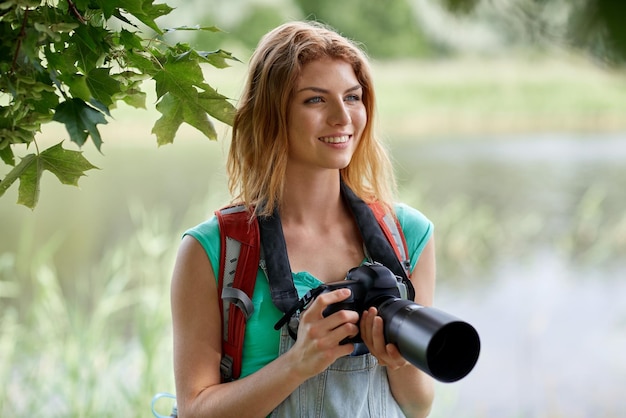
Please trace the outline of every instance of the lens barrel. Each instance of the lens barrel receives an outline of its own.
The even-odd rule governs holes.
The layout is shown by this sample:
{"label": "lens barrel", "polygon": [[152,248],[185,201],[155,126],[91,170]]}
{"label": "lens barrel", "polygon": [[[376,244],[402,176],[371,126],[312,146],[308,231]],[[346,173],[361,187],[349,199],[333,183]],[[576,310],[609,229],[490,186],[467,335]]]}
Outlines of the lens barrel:
{"label": "lens barrel", "polygon": [[480,341],[477,331],[469,324],[443,311],[430,307],[425,307],[408,300],[396,298],[388,298],[377,307],[379,315],[383,318],[386,343],[395,343],[403,357],[412,364],[430,375],[437,380],[448,383],[462,379],[473,369],[478,359],[480,348]]}

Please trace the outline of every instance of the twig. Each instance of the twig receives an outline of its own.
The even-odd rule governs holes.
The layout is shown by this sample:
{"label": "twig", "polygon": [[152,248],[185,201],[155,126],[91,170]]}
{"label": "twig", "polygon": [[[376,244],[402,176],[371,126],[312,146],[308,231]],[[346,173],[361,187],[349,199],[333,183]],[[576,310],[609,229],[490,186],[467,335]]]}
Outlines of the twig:
{"label": "twig", "polygon": [[74,16],[83,24],[86,24],[87,22],[78,10],[72,0],[67,0],[68,5],[69,9]]}
{"label": "twig", "polygon": [[26,29],[27,20],[30,9],[25,9],[21,27],[17,38],[16,47],[12,61],[10,72],[10,75],[14,73],[17,65],[17,61],[19,53],[21,48],[22,42],[26,34],[25,27]]}

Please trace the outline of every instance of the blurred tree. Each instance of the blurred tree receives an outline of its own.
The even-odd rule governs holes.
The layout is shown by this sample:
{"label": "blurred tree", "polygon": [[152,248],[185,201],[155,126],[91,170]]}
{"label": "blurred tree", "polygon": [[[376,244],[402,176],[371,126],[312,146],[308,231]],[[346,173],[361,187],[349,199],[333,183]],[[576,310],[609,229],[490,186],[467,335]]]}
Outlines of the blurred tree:
{"label": "blurred tree", "polygon": [[437,45],[430,41],[420,29],[415,20],[412,6],[405,0],[380,0],[376,1],[344,0],[340,1],[330,0],[294,0],[307,18],[320,21],[333,27],[349,38],[362,43],[370,56],[380,58],[427,56],[431,55],[438,50]]}
{"label": "blurred tree", "polygon": [[286,18],[282,16],[281,10],[276,6],[261,4],[254,4],[247,9],[241,20],[230,32],[234,38],[240,41],[247,48],[251,50],[255,48],[262,36],[270,30],[284,22]]}
{"label": "blurred tree", "polygon": [[442,4],[450,12],[460,16],[470,16],[478,10],[500,10],[500,23],[499,27],[504,35],[511,34],[511,26],[522,27],[527,42],[547,41],[559,43],[570,47],[583,49],[599,60],[610,65],[621,66],[626,62],[626,1],[617,0],[462,0],[443,0]]}
{"label": "blurred tree", "polygon": [[193,10],[193,18],[205,25],[218,25],[222,31],[209,37],[203,36],[199,33],[193,34],[194,38],[189,41],[198,48],[206,50],[223,48],[236,52],[239,57],[246,58],[256,46],[260,38],[271,29],[286,21],[299,19],[303,17],[292,0],[221,0],[213,1],[210,8],[206,8],[206,0],[185,0],[185,9]]}
{"label": "blurred tree", "polygon": [[568,33],[568,37],[574,45],[589,50],[593,55],[613,64],[623,64],[626,60],[626,2],[622,0],[577,0],[581,5],[573,14]]}

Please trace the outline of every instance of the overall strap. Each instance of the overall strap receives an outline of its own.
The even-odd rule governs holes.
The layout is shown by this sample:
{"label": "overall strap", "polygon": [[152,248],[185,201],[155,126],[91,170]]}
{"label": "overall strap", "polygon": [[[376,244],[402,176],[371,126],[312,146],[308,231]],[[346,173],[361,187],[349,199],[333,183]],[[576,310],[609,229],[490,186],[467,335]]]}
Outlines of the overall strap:
{"label": "overall strap", "polygon": [[244,205],[225,208],[215,212],[219,224],[221,243],[218,288],[221,292],[219,301],[222,315],[223,324],[222,328],[223,334],[221,372],[223,381],[230,381],[238,378],[241,372],[241,362],[246,321],[252,315],[254,308],[251,300],[254,289],[259,262],[260,252],[258,225]]}

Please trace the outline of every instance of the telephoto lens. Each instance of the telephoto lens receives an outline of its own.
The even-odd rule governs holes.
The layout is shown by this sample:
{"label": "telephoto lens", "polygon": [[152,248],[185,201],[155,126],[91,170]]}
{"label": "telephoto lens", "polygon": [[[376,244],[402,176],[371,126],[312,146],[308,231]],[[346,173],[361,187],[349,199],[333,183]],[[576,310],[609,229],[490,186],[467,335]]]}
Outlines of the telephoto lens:
{"label": "telephoto lens", "polygon": [[447,383],[454,382],[463,378],[475,367],[480,351],[480,340],[477,331],[469,324],[443,311],[430,307],[425,307],[408,300],[395,298],[384,301],[378,308],[379,315],[383,318],[386,343],[395,343],[403,357],[412,364],[438,380]]}

